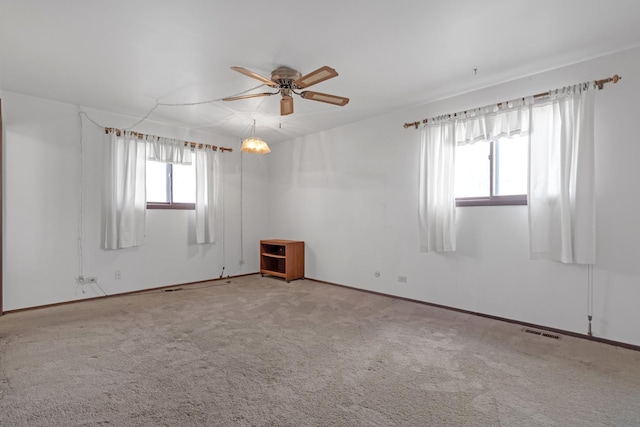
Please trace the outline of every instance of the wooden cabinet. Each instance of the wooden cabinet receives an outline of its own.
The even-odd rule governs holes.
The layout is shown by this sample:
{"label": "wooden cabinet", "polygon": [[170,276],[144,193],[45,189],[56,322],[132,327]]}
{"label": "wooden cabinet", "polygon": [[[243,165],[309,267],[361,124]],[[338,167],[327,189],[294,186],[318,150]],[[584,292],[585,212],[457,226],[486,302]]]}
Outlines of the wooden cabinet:
{"label": "wooden cabinet", "polygon": [[287,281],[304,278],[304,241],[277,240],[260,240],[260,272],[263,276],[266,274],[283,278]]}

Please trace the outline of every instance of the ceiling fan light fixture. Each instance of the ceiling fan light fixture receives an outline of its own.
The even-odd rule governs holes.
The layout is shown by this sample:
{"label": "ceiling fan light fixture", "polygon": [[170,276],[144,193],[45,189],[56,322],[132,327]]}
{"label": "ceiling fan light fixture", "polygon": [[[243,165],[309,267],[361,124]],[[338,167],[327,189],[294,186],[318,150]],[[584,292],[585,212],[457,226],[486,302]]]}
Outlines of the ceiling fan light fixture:
{"label": "ceiling fan light fixture", "polygon": [[260,154],[267,154],[271,151],[267,143],[263,140],[259,138],[255,137],[249,137],[244,140],[242,144],[241,150],[242,152]]}
{"label": "ceiling fan light fixture", "polygon": [[241,152],[260,154],[267,154],[271,152],[271,151],[267,143],[262,139],[255,136],[255,119],[253,122],[251,136],[243,140],[241,148]]}

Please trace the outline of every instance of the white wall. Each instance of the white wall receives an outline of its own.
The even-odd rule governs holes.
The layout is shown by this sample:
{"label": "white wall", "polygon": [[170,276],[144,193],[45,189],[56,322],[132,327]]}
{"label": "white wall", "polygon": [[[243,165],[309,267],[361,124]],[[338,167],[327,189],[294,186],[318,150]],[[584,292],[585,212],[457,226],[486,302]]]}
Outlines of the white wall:
{"label": "white wall", "polygon": [[[406,122],[481,106],[576,83],[620,74],[624,80],[598,93],[596,106],[598,259],[594,272],[594,336],[640,345],[640,262],[638,214],[640,207],[638,196],[640,145],[635,127],[639,116],[637,103],[640,98],[640,50],[636,49],[521,79],[404,111],[379,117],[273,146],[269,164],[271,195],[269,236],[276,238],[298,239],[306,241],[306,276],[312,278],[580,333],[587,332],[587,267],[528,259],[527,206],[457,208],[457,252],[450,254],[419,253],[417,237],[417,202],[419,131],[401,127]],[[398,275],[407,276],[408,283],[398,283]]]}
{"label": "white wall", "polygon": [[[99,296],[103,294],[97,286],[77,287],[75,279],[81,270],[78,240],[80,219],[80,129],[79,108],[75,106],[8,92],[1,92],[5,138],[4,183],[4,311]],[[82,255],[84,276],[97,276],[99,286],[108,294],[112,294],[221,277],[224,265],[224,277],[259,271],[258,242],[267,226],[265,185],[266,165],[264,157],[243,155],[243,212],[244,258],[241,254],[240,229],[240,174],[241,157],[239,140],[163,125],[148,120],[135,129],[141,132],[235,148],[233,153],[224,153],[225,241],[209,245],[195,244],[194,211],[148,210],[145,244],[141,247],[114,251],[100,250],[101,210],[101,179],[105,132],[83,118],[83,164]],[[128,127],[137,119],[88,109],[88,114],[99,123],[111,127]],[[121,280],[115,280],[115,270],[121,271]]]}

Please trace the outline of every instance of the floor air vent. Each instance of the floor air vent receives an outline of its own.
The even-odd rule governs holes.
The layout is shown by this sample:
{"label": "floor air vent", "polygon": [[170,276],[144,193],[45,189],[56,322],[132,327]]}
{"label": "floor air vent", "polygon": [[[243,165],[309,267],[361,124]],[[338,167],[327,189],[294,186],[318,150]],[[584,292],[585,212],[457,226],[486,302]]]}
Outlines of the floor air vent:
{"label": "floor air vent", "polygon": [[527,328],[528,329],[523,329],[524,332],[532,334],[546,337],[556,339],[560,339],[560,336],[558,335],[553,334],[545,332],[538,330],[529,329]]}
{"label": "floor air vent", "polygon": [[174,292],[182,290],[182,288],[173,288],[169,289],[164,289],[163,292]]}

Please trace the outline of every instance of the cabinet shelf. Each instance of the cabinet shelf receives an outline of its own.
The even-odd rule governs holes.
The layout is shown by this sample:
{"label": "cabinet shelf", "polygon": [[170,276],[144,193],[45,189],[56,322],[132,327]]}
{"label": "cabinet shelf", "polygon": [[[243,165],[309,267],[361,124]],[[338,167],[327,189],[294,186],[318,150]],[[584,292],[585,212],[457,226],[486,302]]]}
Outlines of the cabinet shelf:
{"label": "cabinet shelf", "polygon": [[261,270],[261,273],[275,276],[285,278],[286,280],[286,275],[287,274],[276,271],[266,270]]}
{"label": "cabinet shelf", "polygon": [[267,274],[283,278],[287,281],[304,278],[304,241],[281,240],[278,239],[274,240],[260,240],[260,273],[263,275]]}
{"label": "cabinet shelf", "polygon": [[280,255],[276,255],[267,253],[263,253],[260,255],[267,257],[273,258],[286,259],[286,256]]}

